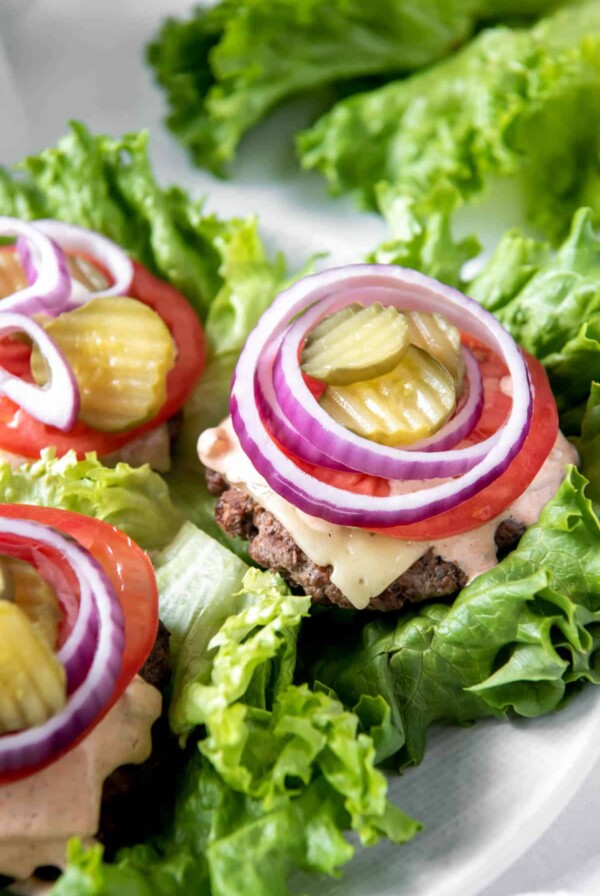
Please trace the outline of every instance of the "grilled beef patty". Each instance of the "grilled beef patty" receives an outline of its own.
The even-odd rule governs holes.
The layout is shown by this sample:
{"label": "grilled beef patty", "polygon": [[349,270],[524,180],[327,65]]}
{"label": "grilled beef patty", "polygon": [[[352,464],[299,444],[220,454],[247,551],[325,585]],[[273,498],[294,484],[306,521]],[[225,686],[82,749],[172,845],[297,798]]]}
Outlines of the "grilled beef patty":
{"label": "grilled beef patty", "polygon": [[[145,840],[150,833],[158,828],[159,812],[165,794],[171,782],[169,771],[176,763],[170,760],[177,747],[169,728],[164,701],[163,711],[152,727],[152,753],[144,763],[138,765],[132,764],[121,766],[111,773],[104,782],[99,830],[97,837],[105,846],[107,857],[112,856],[117,848]],[[160,621],[154,646],[139,674],[148,683],[164,693],[170,681],[171,673],[169,654],[169,632]]]}
{"label": "grilled beef patty", "polygon": [[[292,588],[300,589],[311,597],[314,602],[351,608],[352,604],[331,581],[332,566],[321,567],[311,561],[295,542],[292,536],[273,515],[262,507],[247,493],[236,487],[231,487],[221,475],[209,470],[207,474],[208,487],[212,494],[219,495],[215,511],[216,521],[227,534],[248,541],[248,553],[257,564],[280,573]],[[457,563],[445,560],[430,549],[382,592],[370,600],[369,609],[383,611],[401,610],[405,603],[419,603],[424,601],[452,598],[466,585],[467,576]],[[521,523],[509,519],[501,522],[496,529],[495,540],[499,560],[516,547],[525,529]]]}

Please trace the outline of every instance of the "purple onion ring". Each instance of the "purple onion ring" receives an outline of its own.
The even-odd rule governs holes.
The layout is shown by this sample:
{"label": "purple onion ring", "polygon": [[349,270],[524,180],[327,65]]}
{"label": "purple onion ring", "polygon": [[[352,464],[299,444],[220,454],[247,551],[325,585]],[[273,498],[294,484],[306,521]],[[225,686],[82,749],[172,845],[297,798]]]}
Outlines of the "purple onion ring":
{"label": "purple onion ring", "polygon": [[[528,371],[519,347],[496,319],[479,305],[456,290],[417,272],[391,265],[351,265],[303,278],[281,294],[264,314],[248,339],[238,362],[230,405],[233,424],[244,451],[275,492],[303,511],[331,522],[360,527],[385,527],[416,522],[456,506],[482,489],[501,475],[521,448],[530,427],[532,400]],[[481,460],[467,472],[444,483],[409,494],[378,497],[356,494],[319,481],[301,470],[281,452],[264,428],[254,396],[255,375],[262,354],[274,340],[282,339],[295,317],[314,304],[328,297],[334,305],[339,295],[345,305],[352,301],[368,302],[374,287],[380,302],[383,289],[387,294],[385,302],[403,309],[442,313],[452,324],[474,336],[502,357],[512,378],[513,400],[510,412],[495,441]],[[326,453],[331,447],[324,432],[318,447]],[[337,459],[355,468],[352,457],[345,456]],[[296,356],[296,367],[301,378]]]}

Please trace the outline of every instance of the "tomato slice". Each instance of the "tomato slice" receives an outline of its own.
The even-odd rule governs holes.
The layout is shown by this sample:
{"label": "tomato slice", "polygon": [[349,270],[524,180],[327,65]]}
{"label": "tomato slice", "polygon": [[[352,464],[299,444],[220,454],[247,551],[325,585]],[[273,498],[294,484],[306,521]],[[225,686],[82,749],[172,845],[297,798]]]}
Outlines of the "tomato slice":
{"label": "tomato slice", "polygon": [[[529,372],[533,390],[533,409],[530,429],[522,448],[505,472],[496,480],[469,499],[452,509],[416,523],[371,529],[379,534],[409,540],[434,541],[467,532],[498,516],[525,491],[539,471],[554,445],[558,431],[558,414],[554,397],[544,367],[532,356],[523,351]],[[509,372],[499,357],[467,336],[464,340],[478,357],[484,383],[485,401],[484,410],[477,426],[462,445],[478,442],[492,435],[505,420],[511,405],[511,398],[500,389],[500,381]],[[389,480],[365,474],[331,470],[291,457],[299,467],[322,482],[359,494],[384,497],[390,494]]]}
{"label": "tomato slice", "polygon": [[[113,585],[123,610],[125,626],[125,644],[121,671],[111,698],[91,724],[67,749],[72,749],[91,731],[118,700],[144,663],[155,642],[158,625],[158,593],[154,571],[146,554],[124,533],[107,523],[73,512],[29,505],[3,504],[0,508],[0,515],[4,517],[30,520],[50,526],[75,539],[99,562]],[[71,604],[79,598],[74,588],[70,594],[58,592],[61,603],[67,602],[64,626],[59,642],[63,641],[76,618]],[[68,564],[62,559],[65,582],[73,581]],[[34,770],[28,769],[25,773],[0,778],[0,782],[31,774]],[[52,563],[60,563],[59,555],[53,554]]]}
{"label": "tomato slice", "polygon": [[[0,449],[28,457],[38,457],[42,449],[53,445],[59,457],[74,449],[79,457],[83,458],[87,452],[95,451],[100,457],[113,452],[167,420],[181,408],[189,396],[204,367],[205,359],[205,343],[203,329],[193,309],[183,295],[169,284],[157,278],[142,265],[134,261],[134,278],[130,292],[132,297],[142,301],[158,313],[168,326],[177,347],[176,361],[167,378],[167,399],[157,416],[141,426],[122,432],[111,433],[95,430],[78,421],[70,432],[64,433],[53,427],[42,424],[4,396],[0,396]],[[0,364],[10,371],[30,380],[29,362],[30,350],[28,346],[15,340],[0,341]]]}

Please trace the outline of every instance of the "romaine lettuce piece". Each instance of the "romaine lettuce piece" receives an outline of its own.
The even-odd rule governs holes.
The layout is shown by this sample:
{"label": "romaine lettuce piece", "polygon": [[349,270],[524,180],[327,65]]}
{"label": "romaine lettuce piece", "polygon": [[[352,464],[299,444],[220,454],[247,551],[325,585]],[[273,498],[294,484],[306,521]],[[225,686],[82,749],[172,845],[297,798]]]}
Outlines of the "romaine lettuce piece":
{"label": "romaine lettuce piece", "polygon": [[353,191],[367,207],[378,208],[395,228],[413,233],[424,229],[428,216],[436,211],[436,192],[442,185],[455,190],[458,200],[467,201],[480,194],[493,178],[518,177],[525,192],[530,219],[540,230],[554,239],[562,236],[576,207],[590,203],[600,212],[598,155],[600,139],[596,123],[600,110],[600,8],[595,0],[579,0],[528,29],[497,27],[483,32],[454,56],[412,77],[342,101],[298,139],[303,166],[320,170],[328,180],[332,193]]}
{"label": "romaine lettuce piece", "polygon": [[[452,606],[436,604],[397,617],[364,622],[360,616],[338,628],[323,613],[314,619],[303,636],[303,651],[314,650],[313,678],[333,688],[346,705],[353,706],[364,695],[383,695],[389,703],[398,734],[405,740],[397,759],[405,765],[422,761],[428,727],[439,719],[465,723],[486,716],[504,716],[509,710],[528,717],[544,714],[559,705],[578,681],[587,680],[599,683],[597,626],[600,621],[600,523],[585,492],[586,479],[572,467],[554,499],[543,510],[538,523],[527,530],[518,548],[496,567],[478,577],[463,590]],[[317,654],[325,642],[328,650]]]}
{"label": "romaine lettuce piece", "polygon": [[170,654],[173,672],[171,715],[176,711],[184,684],[193,680],[206,681],[210,674],[212,660],[208,645],[227,617],[238,613],[244,604],[240,590],[247,567],[244,562],[190,522],[186,522],[172,542],[153,558],[160,598],[160,616],[170,633]]}
{"label": "romaine lettuce piece", "polygon": [[166,91],[170,109],[168,125],[191,153],[195,162],[222,174],[244,133],[280,102],[295,95],[328,87],[330,100],[336,96],[336,89],[347,92],[352,86],[343,82],[367,76],[395,75],[419,69],[451,53],[471,35],[478,19],[537,13],[551,5],[551,0],[504,0],[500,3],[484,0],[373,0],[369,4],[358,0],[224,0],[209,8],[199,5],[188,20],[169,19],[148,49],[148,59],[159,83]]}

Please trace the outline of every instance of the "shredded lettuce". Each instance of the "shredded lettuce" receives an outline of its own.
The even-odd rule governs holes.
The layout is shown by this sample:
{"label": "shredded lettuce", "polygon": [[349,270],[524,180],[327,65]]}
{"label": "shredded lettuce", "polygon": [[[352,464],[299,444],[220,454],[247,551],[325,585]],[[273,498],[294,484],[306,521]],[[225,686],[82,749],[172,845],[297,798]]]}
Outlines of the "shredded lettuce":
{"label": "shredded lettuce", "polygon": [[598,158],[600,140],[596,123],[600,110],[600,8],[595,0],[578,0],[529,28],[494,27],[479,34],[467,47],[424,72],[340,102],[298,139],[303,166],[322,171],[333,193],[353,191],[365,206],[381,210],[393,229],[412,233],[424,231],[429,215],[436,212],[436,195],[441,186],[454,192],[456,205],[478,196],[494,178],[517,177],[524,191],[531,223],[554,240],[562,236],[576,207],[588,204],[599,210],[600,171]]}
{"label": "shredded lettuce", "polygon": [[198,6],[188,20],[169,19],[148,48],[148,60],[153,67],[157,81],[166,90],[170,111],[167,123],[191,154],[194,161],[222,175],[245,132],[281,102],[300,93],[321,91],[322,99],[333,98],[339,90],[346,91],[366,76],[393,76],[421,68],[454,51],[471,35],[478,20],[494,17],[539,13],[552,4],[550,0],[504,0],[500,3],[485,0],[375,0],[369,4],[356,0],[223,0],[212,7]]}

